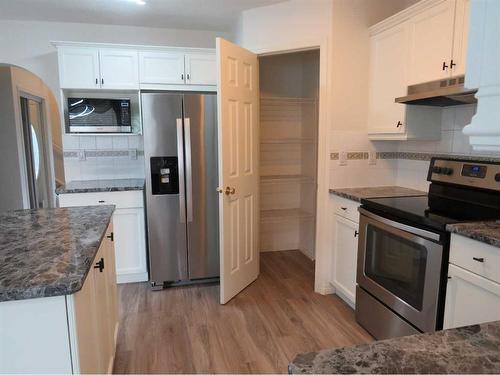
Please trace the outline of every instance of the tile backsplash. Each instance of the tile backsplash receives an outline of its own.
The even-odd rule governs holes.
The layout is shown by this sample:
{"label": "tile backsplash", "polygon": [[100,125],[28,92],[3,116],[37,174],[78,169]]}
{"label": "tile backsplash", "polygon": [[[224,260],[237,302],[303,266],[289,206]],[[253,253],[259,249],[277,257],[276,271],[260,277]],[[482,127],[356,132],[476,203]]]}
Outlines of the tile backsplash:
{"label": "tile backsplash", "polygon": [[66,134],[63,137],[64,151],[64,161],[66,182],[77,180],[94,180],[128,178],[144,178],[144,156],[143,137],[140,135],[72,135]]}
{"label": "tile backsplash", "polygon": [[[330,187],[355,187],[385,185],[397,185],[422,190],[428,190],[427,174],[430,155],[439,155],[500,158],[500,153],[483,153],[475,152],[469,144],[468,138],[462,132],[465,125],[469,124],[476,110],[476,104],[443,108],[442,118],[441,139],[437,141],[402,141],[398,142],[386,141],[370,141],[366,135],[358,131],[331,131],[330,148],[332,153],[330,159]],[[377,152],[377,163],[371,166],[367,157],[359,158],[349,158],[349,155],[365,155],[369,152]],[[341,152],[347,152],[347,165],[341,166],[339,160]]]}

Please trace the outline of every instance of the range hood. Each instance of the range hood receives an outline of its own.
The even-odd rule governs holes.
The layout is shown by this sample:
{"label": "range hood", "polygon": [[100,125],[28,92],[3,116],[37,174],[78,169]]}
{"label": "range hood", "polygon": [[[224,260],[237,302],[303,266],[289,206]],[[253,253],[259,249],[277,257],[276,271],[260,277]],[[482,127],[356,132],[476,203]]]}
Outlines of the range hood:
{"label": "range hood", "polygon": [[464,87],[465,76],[461,76],[454,77],[447,79],[434,81],[408,86],[407,95],[403,97],[396,98],[394,102],[404,104],[413,105],[434,106],[443,107],[467,104],[472,104],[478,102],[474,95],[478,91],[475,89],[471,90]]}

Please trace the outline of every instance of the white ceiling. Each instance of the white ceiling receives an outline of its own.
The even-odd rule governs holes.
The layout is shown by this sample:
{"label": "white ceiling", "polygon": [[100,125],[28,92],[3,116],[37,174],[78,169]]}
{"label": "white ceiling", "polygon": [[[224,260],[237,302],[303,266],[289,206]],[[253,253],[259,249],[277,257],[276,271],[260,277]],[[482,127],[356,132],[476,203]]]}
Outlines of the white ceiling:
{"label": "white ceiling", "polygon": [[229,31],[236,21],[243,10],[274,4],[285,0],[144,0],[146,5],[138,5],[135,0],[0,0],[0,19],[49,21],[123,25],[220,31]]}

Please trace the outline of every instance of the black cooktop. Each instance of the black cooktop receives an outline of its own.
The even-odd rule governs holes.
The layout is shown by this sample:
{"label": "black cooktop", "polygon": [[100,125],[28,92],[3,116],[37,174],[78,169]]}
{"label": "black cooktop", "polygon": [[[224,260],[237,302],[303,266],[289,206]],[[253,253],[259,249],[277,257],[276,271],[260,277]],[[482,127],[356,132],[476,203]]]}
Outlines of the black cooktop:
{"label": "black cooktop", "polygon": [[[392,219],[405,222],[412,225],[441,231],[445,231],[446,225],[461,222],[468,222],[478,220],[478,218],[468,210],[460,210],[446,209],[447,203],[440,205],[441,207],[432,209],[432,201],[429,200],[429,196],[423,196],[380,198],[362,199],[361,202],[364,208]],[[449,204],[456,204],[456,202],[449,202]]]}

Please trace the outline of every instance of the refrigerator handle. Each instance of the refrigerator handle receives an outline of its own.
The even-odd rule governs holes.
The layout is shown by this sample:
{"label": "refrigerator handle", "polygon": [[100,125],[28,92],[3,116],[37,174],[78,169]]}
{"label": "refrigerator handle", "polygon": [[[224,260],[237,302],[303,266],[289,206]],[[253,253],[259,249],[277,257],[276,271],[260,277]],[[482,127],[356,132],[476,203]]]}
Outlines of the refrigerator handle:
{"label": "refrigerator handle", "polygon": [[178,162],[179,188],[179,202],[180,222],[185,224],[186,220],[186,209],[185,186],[184,164],[183,129],[182,118],[176,118],[177,140]]}
{"label": "refrigerator handle", "polygon": [[192,168],[191,139],[190,122],[190,118],[184,118],[185,130],[185,140],[186,176],[186,184],[187,206],[187,221],[192,223],[193,219],[193,207],[192,184]]}

